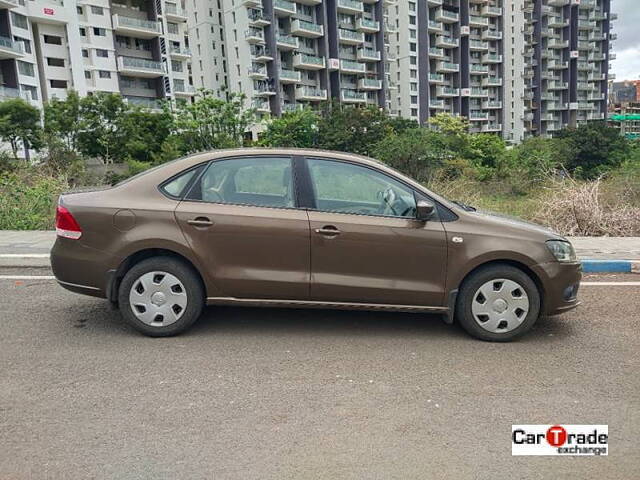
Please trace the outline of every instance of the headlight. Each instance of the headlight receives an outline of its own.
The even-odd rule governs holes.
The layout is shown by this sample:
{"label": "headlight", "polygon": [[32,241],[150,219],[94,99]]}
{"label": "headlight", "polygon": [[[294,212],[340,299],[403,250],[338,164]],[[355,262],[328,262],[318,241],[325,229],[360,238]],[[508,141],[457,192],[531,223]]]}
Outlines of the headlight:
{"label": "headlight", "polygon": [[559,262],[576,262],[576,256],[575,251],[573,247],[570,242],[565,241],[557,240],[550,240],[545,243],[552,253]]}

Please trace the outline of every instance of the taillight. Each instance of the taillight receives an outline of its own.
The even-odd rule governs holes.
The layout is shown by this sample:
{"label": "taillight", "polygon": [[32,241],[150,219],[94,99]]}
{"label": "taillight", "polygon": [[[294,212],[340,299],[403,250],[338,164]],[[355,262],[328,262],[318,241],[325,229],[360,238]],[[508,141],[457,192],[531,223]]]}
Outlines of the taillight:
{"label": "taillight", "polygon": [[58,204],[56,211],[56,232],[58,236],[71,239],[78,239],[82,236],[82,231],[79,225],[69,210]]}

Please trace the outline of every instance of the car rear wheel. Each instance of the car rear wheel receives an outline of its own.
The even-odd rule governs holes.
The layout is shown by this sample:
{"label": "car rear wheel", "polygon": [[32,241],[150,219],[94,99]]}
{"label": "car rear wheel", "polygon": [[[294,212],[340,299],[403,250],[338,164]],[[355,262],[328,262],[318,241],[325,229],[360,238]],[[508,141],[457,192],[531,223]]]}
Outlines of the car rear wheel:
{"label": "car rear wheel", "polygon": [[531,278],[523,271],[509,265],[493,265],[479,269],[469,276],[463,283],[459,292],[456,305],[456,318],[464,329],[471,335],[482,340],[500,342],[513,340],[527,332],[534,324],[539,317],[540,309],[540,294],[537,287]]}
{"label": "car rear wheel", "polygon": [[119,289],[119,302],[123,318],[137,330],[149,336],[169,336],[179,334],[191,326],[200,316],[204,303],[204,292],[198,277],[191,267],[177,259],[169,257],[154,257],[142,261],[134,266],[125,274]]}

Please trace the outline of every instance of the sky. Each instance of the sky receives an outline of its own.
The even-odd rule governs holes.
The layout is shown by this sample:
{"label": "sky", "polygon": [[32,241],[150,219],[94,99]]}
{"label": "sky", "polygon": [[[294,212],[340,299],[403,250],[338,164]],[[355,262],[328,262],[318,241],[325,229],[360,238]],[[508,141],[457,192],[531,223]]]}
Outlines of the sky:
{"label": "sky", "polygon": [[614,42],[614,47],[613,51],[616,55],[616,60],[612,61],[612,68],[611,72],[616,74],[616,81],[640,79],[640,0],[612,0],[611,5],[611,10],[618,14],[618,19],[613,22],[613,27],[612,32],[617,33],[618,37]]}

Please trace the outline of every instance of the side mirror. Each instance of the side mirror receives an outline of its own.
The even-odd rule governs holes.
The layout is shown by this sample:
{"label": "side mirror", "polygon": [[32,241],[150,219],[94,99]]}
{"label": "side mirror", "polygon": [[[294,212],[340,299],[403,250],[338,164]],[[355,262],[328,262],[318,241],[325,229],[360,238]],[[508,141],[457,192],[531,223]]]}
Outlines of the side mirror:
{"label": "side mirror", "polygon": [[417,220],[422,221],[426,221],[430,219],[433,215],[435,210],[435,206],[432,202],[425,200],[418,200],[416,207],[416,216]]}

